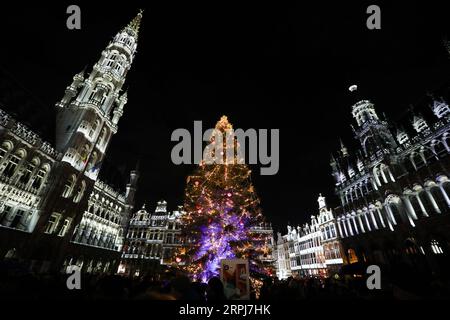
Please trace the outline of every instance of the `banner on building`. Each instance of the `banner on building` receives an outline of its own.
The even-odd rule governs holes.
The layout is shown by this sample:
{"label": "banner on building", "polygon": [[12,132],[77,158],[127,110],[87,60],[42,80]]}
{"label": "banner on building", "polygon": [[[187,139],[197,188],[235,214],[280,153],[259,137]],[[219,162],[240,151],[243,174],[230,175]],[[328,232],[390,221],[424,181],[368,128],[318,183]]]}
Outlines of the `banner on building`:
{"label": "banner on building", "polygon": [[248,260],[240,259],[226,259],[221,261],[221,270],[220,274],[221,280],[224,286],[225,294],[228,299],[235,300],[249,300],[250,298],[249,265]]}

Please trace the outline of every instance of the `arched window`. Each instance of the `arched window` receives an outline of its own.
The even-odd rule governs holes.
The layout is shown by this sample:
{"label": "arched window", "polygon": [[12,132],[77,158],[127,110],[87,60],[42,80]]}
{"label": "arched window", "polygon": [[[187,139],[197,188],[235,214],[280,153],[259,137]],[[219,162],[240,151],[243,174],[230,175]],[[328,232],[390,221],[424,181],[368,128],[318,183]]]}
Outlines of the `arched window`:
{"label": "arched window", "polygon": [[108,130],[104,127],[101,132],[101,133],[98,145],[100,146],[104,146],[106,144],[107,140]]}
{"label": "arched window", "polygon": [[397,224],[401,222],[402,221],[401,214],[401,210],[403,210],[403,205],[402,207],[401,203],[388,203],[389,209],[392,214],[395,221],[392,221],[393,224]]}
{"label": "arched window", "polygon": [[105,59],[104,64],[107,67],[112,67],[112,64],[113,66],[115,60],[116,60],[118,56],[117,52],[113,52]]}
{"label": "arched window", "polygon": [[63,190],[62,197],[67,198],[68,198],[71,196],[75,183],[76,179],[75,175],[71,175],[67,180],[64,186]]}
{"label": "arched window", "polygon": [[435,211],[425,190],[421,190],[419,194],[418,195],[428,215],[429,215]]}
{"label": "arched window", "polygon": [[440,243],[436,240],[435,239],[431,240],[431,247],[433,254],[443,254],[443,250],[441,246],[440,247]]}
{"label": "arched window", "polygon": [[120,76],[122,75],[125,68],[125,63],[126,59],[122,56],[120,56],[117,60],[114,66],[114,71]]}
{"label": "arched window", "polygon": [[50,170],[50,166],[47,164],[45,164],[39,169],[35,175],[32,185],[32,187],[36,189],[40,189],[42,185]]}
{"label": "arched window", "polygon": [[20,179],[20,182],[24,184],[27,184],[30,180],[32,174],[37,166],[39,165],[40,161],[38,158],[33,158],[31,162],[26,163],[26,164],[24,167],[23,173]]}
{"label": "arched window", "polygon": [[414,195],[408,196],[408,198],[415,213],[418,217],[423,214],[422,209],[420,205],[416,195],[412,194]]}
{"label": "arched window", "polygon": [[82,198],[84,194],[86,188],[86,184],[85,181],[82,181],[73,200],[76,203],[78,203]]}
{"label": "arched window", "polygon": [[450,182],[448,181],[442,183],[442,192],[446,192],[445,193],[450,199]]}
{"label": "arched window", "polygon": [[90,130],[89,132],[89,136],[92,137],[96,131],[100,123],[99,119],[98,121],[97,119],[92,125]]}
{"label": "arched window", "polygon": [[435,185],[430,188],[430,192],[437,205],[441,212],[445,212],[448,207],[448,206],[445,200],[444,196],[441,191],[439,187],[440,186]]}

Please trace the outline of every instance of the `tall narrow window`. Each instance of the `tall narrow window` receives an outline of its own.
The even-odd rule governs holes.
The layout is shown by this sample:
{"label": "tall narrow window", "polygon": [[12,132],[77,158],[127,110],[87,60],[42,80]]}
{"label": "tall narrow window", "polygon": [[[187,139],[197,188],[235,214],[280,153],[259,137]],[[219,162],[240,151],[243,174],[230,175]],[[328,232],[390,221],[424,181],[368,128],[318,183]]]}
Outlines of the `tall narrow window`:
{"label": "tall narrow window", "polygon": [[53,213],[50,217],[45,228],[45,233],[50,234],[54,233],[58,225],[59,221],[61,217],[61,214],[55,213]]}
{"label": "tall narrow window", "polygon": [[39,169],[32,184],[33,188],[38,189],[41,187],[43,181],[46,174],[46,170],[44,169]]}
{"label": "tall narrow window", "polygon": [[25,167],[24,171],[20,179],[20,182],[24,184],[27,184],[30,179],[32,172],[34,171],[35,165],[32,161],[31,163],[27,163]]}
{"label": "tall narrow window", "polygon": [[72,219],[70,218],[66,218],[64,221],[62,226],[58,234],[59,237],[64,237],[70,227],[70,226]]}
{"label": "tall narrow window", "polygon": [[98,144],[100,146],[104,146],[106,144],[107,140],[107,135],[108,133],[106,128],[103,128],[101,132],[101,134]]}
{"label": "tall narrow window", "polygon": [[433,239],[432,241],[431,239],[431,248],[433,253],[436,254],[443,254],[443,250],[438,241]]}
{"label": "tall narrow window", "polygon": [[72,192],[75,182],[75,176],[73,175],[69,177],[64,186],[62,195],[64,198],[68,198],[71,196]]}
{"label": "tall narrow window", "polygon": [[90,136],[88,137],[92,137],[97,129],[99,124],[99,120],[96,120],[92,125],[90,130],[89,131],[88,135]]}
{"label": "tall narrow window", "polygon": [[8,163],[4,171],[4,175],[8,177],[12,177],[14,174],[16,170],[17,166],[21,159],[18,155],[12,155],[10,158]]}
{"label": "tall narrow window", "polygon": [[78,188],[78,189],[73,201],[76,203],[80,201],[82,198],[83,197],[86,186],[85,180],[84,182],[83,180]]}

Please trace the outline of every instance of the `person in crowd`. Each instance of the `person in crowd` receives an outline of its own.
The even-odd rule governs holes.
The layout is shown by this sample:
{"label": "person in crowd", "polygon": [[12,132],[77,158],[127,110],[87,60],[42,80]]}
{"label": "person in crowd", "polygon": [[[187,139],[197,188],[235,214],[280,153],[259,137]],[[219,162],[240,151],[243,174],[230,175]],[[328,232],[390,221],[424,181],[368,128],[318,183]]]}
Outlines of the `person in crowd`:
{"label": "person in crowd", "polygon": [[208,281],[208,285],[206,291],[206,298],[207,302],[220,302],[225,301],[227,300],[224,292],[224,288],[223,284],[219,278],[217,277],[213,277]]}

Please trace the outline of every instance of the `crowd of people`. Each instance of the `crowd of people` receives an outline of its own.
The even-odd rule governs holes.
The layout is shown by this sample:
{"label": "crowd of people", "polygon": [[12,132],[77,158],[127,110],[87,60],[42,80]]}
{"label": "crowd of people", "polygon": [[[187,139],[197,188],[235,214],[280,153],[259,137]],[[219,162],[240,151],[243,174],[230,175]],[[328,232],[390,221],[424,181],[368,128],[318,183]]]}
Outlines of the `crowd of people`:
{"label": "crowd of people", "polygon": [[218,302],[226,300],[223,284],[218,277],[213,277],[206,283],[191,281],[189,277],[179,273],[167,272],[156,276],[132,277],[110,274],[81,274],[79,290],[75,289],[69,290],[67,283],[70,275],[61,273],[55,274],[42,274],[27,272],[20,272],[6,268],[0,263],[0,299],[34,299],[38,300],[45,299],[64,299],[95,300],[100,299],[111,300],[185,300],[203,302]]}
{"label": "crowd of people", "polygon": [[[67,286],[68,274],[37,274],[26,272],[13,272],[0,266],[0,299],[79,299],[83,300],[100,299],[141,300],[182,300],[202,302],[222,302],[226,300],[224,286],[219,278],[213,277],[206,283],[192,281],[185,275],[175,272],[168,272],[153,276],[145,276],[137,278],[126,277],[117,275],[81,274],[81,290],[69,290]],[[437,279],[420,284],[419,279],[408,278],[411,286],[403,285],[389,282],[387,278],[383,278],[380,290],[368,290],[365,277],[356,277],[348,275],[336,275],[328,278],[310,277],[297,278],[291,277],[282,281],[275,278],[269,278],[261,279],[257,288],[251,287],[251,300],[270,301],[338,299],[364,300],[383,299],[390,300],[394,299],[450,298],[450,293],[448,285]]]}

